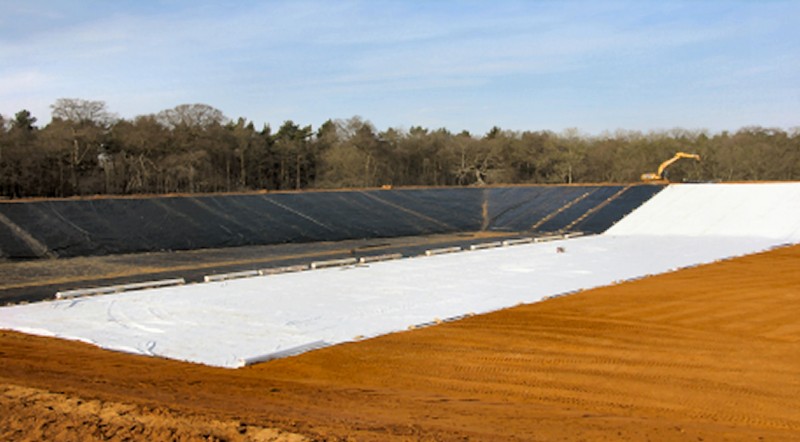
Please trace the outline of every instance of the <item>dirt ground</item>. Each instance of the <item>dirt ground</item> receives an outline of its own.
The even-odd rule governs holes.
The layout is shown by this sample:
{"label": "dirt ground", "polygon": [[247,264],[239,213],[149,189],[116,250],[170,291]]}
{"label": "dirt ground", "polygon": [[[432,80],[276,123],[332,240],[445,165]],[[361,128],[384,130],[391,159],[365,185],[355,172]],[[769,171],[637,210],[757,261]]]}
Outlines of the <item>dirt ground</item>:
{"label": "dirt ground", "polygon": [[795,246],[532,304],[454,322],[332,347],[239,370],[221,369],[100,350],[88,345],[1,331],[0,340],[0,440],[223,440],[506,441],[643,441],[800,440],[800,246]]}

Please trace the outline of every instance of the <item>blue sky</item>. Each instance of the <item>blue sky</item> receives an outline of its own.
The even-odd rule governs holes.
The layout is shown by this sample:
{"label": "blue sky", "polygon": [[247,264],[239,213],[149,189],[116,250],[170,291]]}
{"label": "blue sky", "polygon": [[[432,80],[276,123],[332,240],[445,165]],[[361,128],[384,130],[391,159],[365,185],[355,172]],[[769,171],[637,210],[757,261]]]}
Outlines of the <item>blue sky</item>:
{"label": "blue sky", "polygon": [[50,120],[50,106],[58,97],[102,100],[123,119],[153,113],[185,103],[204,103],[222,110],[228,118],[246,117],[259,127],[265,123],[277,128],[285,119],[317,127],[326,120],[360,115],[378,128],[422,126],[483,134],[495,125],[511,130],[561,130],[572,127],[589,134],[618,130],[704,129],[715,132],[755,125],[788,129],[800,126],[800,1],[402,1],[398,0],[296,1],[113,0],[77,1],[0,0],[0,113],[8,118],[21,109],[28,109],[44,124]]}

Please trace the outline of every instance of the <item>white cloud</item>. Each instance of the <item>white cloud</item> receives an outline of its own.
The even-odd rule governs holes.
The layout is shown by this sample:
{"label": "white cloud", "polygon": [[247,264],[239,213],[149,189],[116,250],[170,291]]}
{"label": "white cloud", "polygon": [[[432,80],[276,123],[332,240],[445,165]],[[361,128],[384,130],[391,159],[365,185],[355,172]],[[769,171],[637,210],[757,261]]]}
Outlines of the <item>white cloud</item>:
{"label": "white cloud", "polygon": [[[105,100],[125,117],[154,112],[185,102],[204,102],[252,119],[275,118],[281,110],[292,110],[285,118],[316,123],[354,109],[366,118],[402,121],[408,114],[434,114],[420,109],[442,109],[441,121],[451,112],[452,126],[465,127],[464,121],[523,121],[531,100],[562,113],[547,118],[570,119],[574,109],[590,107],[607,115],[661,115],[657,110],[647,112],[638,106],[696,94],[701,102],[703,84],[735,96],[737,83],[773,82],[775,88],[797,85],[783,66],[797,66],[797,43],[787,34],[786,18],[776,21],[784,27],[764,27],[775,15],[788,16],[784,2],[757,9],[744,3],[622,2],[436,2],[373,1],[281,1],[223,4],[212,2],[164,3],[156,7],[146,3],[103,3],[94,8],[43,7],[53,13],[26,28],[22,38],[0,30],[0,103],[7,107],[11,93],[34,100],[76,96]],[[743,40],[757,47],[770,39],[782,42],[750,53],[736,49]],[[31,13],[17,12],[21,21],[31,19]],[[452,112],[454,102],[470,110]],[[336,115],[320,115],[320,108]]]}
{"label": "white cloud", "polygon": [[51,80],[48,76],[37,70],[25,70],[13,72],[4,72],[0,81],[0,96],[21,95],[28,94],[48,88]]}

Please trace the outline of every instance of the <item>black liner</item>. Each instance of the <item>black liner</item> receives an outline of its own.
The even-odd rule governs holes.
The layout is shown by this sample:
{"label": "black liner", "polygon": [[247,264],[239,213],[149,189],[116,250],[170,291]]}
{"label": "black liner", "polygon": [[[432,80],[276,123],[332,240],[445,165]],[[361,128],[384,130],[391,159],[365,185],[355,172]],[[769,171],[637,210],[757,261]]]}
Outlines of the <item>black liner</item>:
{"label": "black liner", "polygon": [[[212,195],[142,198],[108,198],[89,200],[50,200],[0,203],[0,213],[58,257],[91,256],[126,253],[310,242],[484,231],[541,233],[561,231],[584,215],[591,213],[569,230],[600,234],[664,187],[648,185],[626,188],[622,186],[547,186],[480,188],[439,188],[229,195]],[[0,223],[0,257],[8,259],[42,258],[42,250],[36,250],[7,225]],[[589,212],[607,202],[605,206],[594,212]]]}

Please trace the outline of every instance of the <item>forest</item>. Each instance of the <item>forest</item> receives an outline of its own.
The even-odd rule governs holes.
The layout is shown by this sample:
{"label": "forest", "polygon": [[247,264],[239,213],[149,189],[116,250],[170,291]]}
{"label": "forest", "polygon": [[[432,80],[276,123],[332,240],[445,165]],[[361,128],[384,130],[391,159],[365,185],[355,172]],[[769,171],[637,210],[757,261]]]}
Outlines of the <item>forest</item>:
{"label": "forest", "polygon": [[204,104],[183,104],[154,114],[138,116],[130,120],[116,117],[103,101],[63,98],[51,105],[51,121],[43,127],[37,126],[37,118],[25,109],[12,116],[0,116],[0,197],[4,198],[263,191],[393,186],[476,186],[505,184],[636,183],[643,172],[654,172],[660,163],[680,151],[700,154],[702,161],[680,161],[669,169],[670,181],[800,180],[800,130],[753,127],[711,134],[703,130],[673,129],[646,133],[622,130],[589,136],[574,128],[557,133],[548,130],[508,131],[496,126],[483,135],[414,126],[407,129],[393,128],[380,131],[360,116],[326,121],[316,128],[287,120],[275,130],[268,125],[257,128],[245,118],[229,119],[219,110]]}

